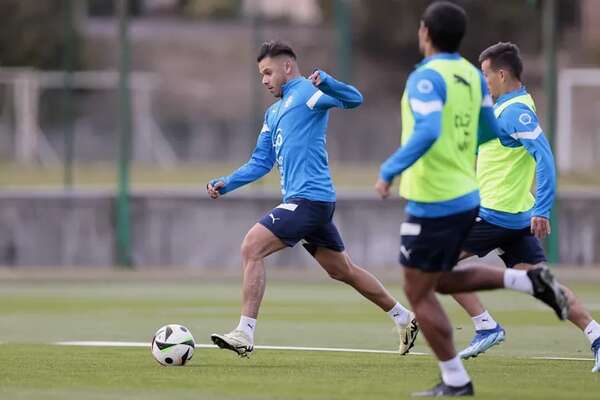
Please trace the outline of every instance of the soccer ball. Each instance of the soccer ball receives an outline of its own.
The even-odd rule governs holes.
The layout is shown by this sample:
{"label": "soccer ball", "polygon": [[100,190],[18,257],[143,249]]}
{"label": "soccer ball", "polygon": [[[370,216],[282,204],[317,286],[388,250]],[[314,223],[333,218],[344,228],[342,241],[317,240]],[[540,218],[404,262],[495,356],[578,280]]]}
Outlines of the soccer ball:
{"label": "soccer ball", "polygon": [[190,330],[183,326],[175,324],[170,324],[160,328],[156,333],[152,341],[151,349],[153,357],[163,366],[182,366],[192,358],[195,346],[195,342]]}

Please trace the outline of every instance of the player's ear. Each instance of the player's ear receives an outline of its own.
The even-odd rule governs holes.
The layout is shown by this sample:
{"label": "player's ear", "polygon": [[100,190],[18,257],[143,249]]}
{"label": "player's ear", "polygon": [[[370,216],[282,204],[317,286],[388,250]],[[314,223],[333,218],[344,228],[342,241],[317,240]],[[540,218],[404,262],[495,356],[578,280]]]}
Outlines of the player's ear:
{"label": "player's ear", "polygon": [[498,72],[500,80],[502,83],[506,82],[507,78],[506,71],[502,69],[499,69]]}

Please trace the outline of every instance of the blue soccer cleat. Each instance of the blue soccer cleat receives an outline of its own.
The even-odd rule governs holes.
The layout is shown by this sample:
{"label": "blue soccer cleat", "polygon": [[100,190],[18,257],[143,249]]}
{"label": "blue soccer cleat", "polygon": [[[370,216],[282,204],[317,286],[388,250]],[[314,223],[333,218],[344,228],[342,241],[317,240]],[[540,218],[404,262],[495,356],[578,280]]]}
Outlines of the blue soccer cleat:
{"label": "blue soccer cleat", "polygon": [[595,358],[595,364],[591,372],[595,372],[600,373],[600,338],[597,338],[593,343],[591,348]]}
{"label": "blue soccer cleat", "polygon": [[477,330],[475,335],[468,347],[461,351],[458,355],[463,359],[467,359],[472,357],[476,357],[490,348],[503,342],[505,338],[505,331],[501,325],[497,324],[496,328],[484,330]]}

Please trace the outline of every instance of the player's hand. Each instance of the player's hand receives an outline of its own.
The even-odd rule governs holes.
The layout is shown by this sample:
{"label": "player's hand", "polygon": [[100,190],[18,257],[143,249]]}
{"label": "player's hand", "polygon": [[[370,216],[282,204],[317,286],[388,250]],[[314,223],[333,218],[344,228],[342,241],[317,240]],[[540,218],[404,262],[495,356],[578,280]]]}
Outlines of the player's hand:
{"label": "player's hand", "polygon": [[531,232],[539,239],[543,239],[551,233],[551,228],[549,220],[543,217],[532,217],[531,222]]}
{"label": "player's hand", "polygon": [[376,183],[374,187],[376,192],[377,192],[382,199],[387,199],[385,198],[389,197],[390,193],[391,182],[387,182],[379,178]]}
{"label": "player's hand", "polygon": [[225,185],[223,181],[218,181],[213,185],[210,183],[207,184],[207,191],[209,196],[213,199],[217,199],[220,195],[219,190],[225,186],[223,185]]}
{"label": "player's hand", "polygon": [[316,69],[314,71],[308,78],[311,82],[314,85],[318,87],[322,82],[320,74],[320,70]]}

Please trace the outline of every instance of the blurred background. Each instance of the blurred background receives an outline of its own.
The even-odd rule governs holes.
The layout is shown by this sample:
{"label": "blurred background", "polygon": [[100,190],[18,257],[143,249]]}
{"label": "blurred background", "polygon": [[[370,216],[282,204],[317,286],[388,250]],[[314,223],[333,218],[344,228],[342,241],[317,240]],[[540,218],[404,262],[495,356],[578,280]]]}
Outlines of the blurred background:
{"label": "blurred background", "polygon": [[[104,266],[180,268],[238,268],[240,242],[251,225],[280,201],[277,172],[218,201],[207,200],[204,188],[209,179],[223,175],[245,162],[254,147],[266,107],[275,100],[261,86],[255,60],[258,47],[264,40],[281,39],[293,45],[305,76],[317,67],[357,87],[365,96],[363,107],[352,111],[333,111],[328,132],[328,151],[339,196],[336,220],[352,257],[373,269],[396,266],[399,226],[403,216],[403,202],[397,198],[380,203],[372,191],[380,163],[399,146],[401,126],[399,104],[406,77],[420,60],[416,34],[420,17],[429,0],[0,0],[0,264],[11,267]],[[475,64],[480,51],[499,41],[512,41],[520,46],[525,64],[524,82],[535,98],[543,128],[553,144],[559,173],[559,194],[553,218],[553,234],[546,245],[552,263],[586,267],[600,263],[600,156],[600,25],[600,0],[455,0],[466,8],[470,22],[462,53]],[[271,264],[283,267],[312,267],[310,258],[299,249],[274,254]]]}

